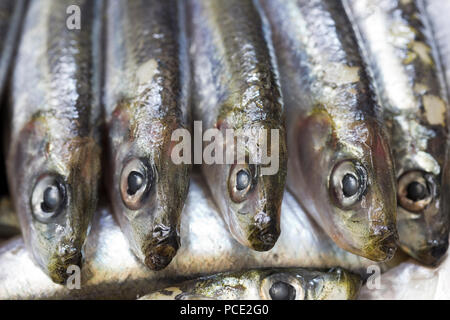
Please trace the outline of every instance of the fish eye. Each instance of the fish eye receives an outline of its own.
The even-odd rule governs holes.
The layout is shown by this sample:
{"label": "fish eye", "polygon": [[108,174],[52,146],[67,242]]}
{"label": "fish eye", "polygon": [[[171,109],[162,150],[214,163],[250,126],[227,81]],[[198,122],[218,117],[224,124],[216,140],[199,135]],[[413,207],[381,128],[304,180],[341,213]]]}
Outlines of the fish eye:
{"label": "fish eye", "polygon": [[296,292],[294,287],[288,283],[282,281],[278,281],[274,283],[273,283],[270,289],[269,290],[269,294],[273,301],[274,300],[294,300],[296,295]]}
{"label": "fish eye", "polygon": [[62,178],[56,175],[48,174],[39,178],[33,189],[31,200],[31,204],[33,216],[40,222],[47,223],[61,212],[66,200],[66,189]]}
{"label": "fish eye", "polygon": [[398,181],[398,193],[397,195],[400,206],[406,210],[413,212],[418,212],[423,210],[433,201],[433,191],[436,186],[433,175],[427,173],[419,170],[415,171],[410,171],[403,174]]}
{"label": "fish eye", "polygon": [[261,284],[260,294],[263,299],[272,300],[301,300],[305,299],[305,292],[303,288],[302,283],[296,278],[286,273],[277,273],[269,276],[264,279]]}
{"label": "fish eye", "polygon": [[245,189],[249,186],[251,178],[250,177],[250,173],[246,170],[242,169],[238,171],[236,179],[236,189],[239,191],[241,191]]}
{"label": "fish eye", "polygon": [[130,172],[127,179],[128,181],[127,193],[130,197],[134,195],[143,187],[144,183],[144,177],[141,173],[136,171],[131,171],[133,172]]}
{"label": "fish eye", "polygon": [[142,205],[142,201],[148,193],[152,186],[153,180],[153,170],[145,163],[139,159],[132,159],[125,165],[122,171],[120,181],[120,191],[123,203],[131,210],[138,210]]}
{"label": "fish eye", "polygon": [[428,192],[427,191],[427,187],[421,183],[414,181],[407,186],[407,195],[406,193],[407,198],[408,198],[413,201],[418,201],[423,199],[427,196]]}
{"label": "fish eye", "polygon": [[339,162],[332,171],[330,182],[330,189],[332,197],[339,206],[345,209],[355,204],[360,200],[361,196],[365,194],[367,187],[367,171],[359,162],[350,160]]}
{"label": "fish eye", "polygon": [[348,173],[343,177],[342,182],[342,190],[345,197],[350,197],[354,195],[358,192],[358,178],[353,175],[354,174]]}
{"label": "fish eye", "polygon": [[252,165],[245,165],[235,165],[231,168],[230,172],[229,183],[229,190],[230,196],[233,202],[237,203],[241,203],[245,200],[248,193],[253,187],[255,182],[255,167]]}

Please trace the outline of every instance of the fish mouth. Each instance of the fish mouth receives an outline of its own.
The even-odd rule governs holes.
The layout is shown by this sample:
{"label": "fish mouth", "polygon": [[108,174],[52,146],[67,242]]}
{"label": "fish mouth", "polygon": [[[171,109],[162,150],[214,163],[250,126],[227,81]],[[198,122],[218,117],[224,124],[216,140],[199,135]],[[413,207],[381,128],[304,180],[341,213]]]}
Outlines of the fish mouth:
{"label": "fish mouth", "polygon": [[388,227],[388,231],[380,238],[379,237],[369,245],[366,251],[367,252],[366,257],[367,258],[374,261],[380,261],[378,262],[388,261],[393,258],[396,252],[397,248],[398,236],[396,232],[392,231],[393,229]]}
{"label": "fish mouth", "polygon": [[155,240],[158,242],[152,241],[153,242],[146,246],[143,251],[145,256],[144,264],[152,270],[157,271],[161,270],[168,266],[176,254],[180,245],[180,240],[178,235],[173,234],[163,239]]}
{"label": "fish mouth", "polygon": [[273,248],[277,241],[280,235],[280,231],[274,223],[270,223],[262,225],[255,223],[250,227],[248,241],[252,249],[258,251],[267,251]]}
{"label": "fish mouth", "polygon": [[53,282],[60,284],[65,284],[67,280],[74,273],[69,271],[69,267],[74,266],[81,268],[82,264],[82,255],[80,251],[75,249],[75,253],[69,254],[62,256],[58,255],[54,255],[50,260],[47,267],[48,274]]}
{"label": "fish mouth", "polygon": [[397,245],[396,243],[398,238],[395,234],[391,234],[380,242],[379,245],[381,246],[381,250],[386,253],[386,257],[383,259],[386,261],[392,259],[397,249]]}
{"label": "fish mouth", "polygon": [[424,265],[432,267],[436,267],[443,261],[446,256],[447,251],[449,246],[448,240],[441,241],[433,240],[426,246],[422,249],[416,251],[410,248],[404,248],[402,245],[402,249],[419,262]]}

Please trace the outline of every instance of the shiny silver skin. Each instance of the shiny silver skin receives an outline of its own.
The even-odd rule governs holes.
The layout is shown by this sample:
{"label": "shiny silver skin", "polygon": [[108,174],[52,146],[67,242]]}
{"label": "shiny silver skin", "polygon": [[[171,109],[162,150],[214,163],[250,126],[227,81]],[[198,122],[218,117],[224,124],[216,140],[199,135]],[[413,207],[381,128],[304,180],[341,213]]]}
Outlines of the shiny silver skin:
{"label": "shiny silver skin", "polygon": [[[23,236],[29,253],[37,264],[57,283],[63,283],[67,277],[66,270],[71,265],[81,265],[83,248],[89,225],[97,204],[97,187],[100,175],[100,134],[99,129],[100,111],[96,70],[95,23],[98,3],[86,0],[66,1],[36,0],[30,2],[14,67],[11,83],[10,99],[7,110],[8,115],[3,120],[6,127],[5,142],[8,182],[15,209],[19,217]],[[78,30],[70,30],[67,26],[66,10],[71,5],[77,5],[83,13],[82,28]]]}
{"label": "shiny silver skin", "polygon": [[193,176],[181,223],[181,241],[183,245],[170,265],[162,271],[151,271],[135,259],[120,228],[107,210],[101,210],[95,217],[85,250],[86,264],[81,270],[81,290],[70,290],[63,286],[52,283],[44,273],[32,263],[26,251],[22,240],[17,238],[3,244],[0,250],[0,299],[75,299],[80,298],[89,299],[100,298],[111,299],[116,298],[133,299],[184,280],[221,272],[271,267],[281,268],[288,267],[329,268],[337,266],[367,276],[367,267],[374,263],[338,248],[302,210],[295,199],[287,191],[283,201],[281,221],[282,233],[275,247],[267,252],[258,252],[242,246],[232,238],[216,207],[207,187],[198,176]]}
{"label": "shiny silver skin", "polygon": [[434,38],[431,33],[430,20],[424,10],[423,1],[379,0],[348,0],[346,6],[356,31],[359,35],[361,47],[370,71],[379,102],[383,109],[384,119],[390,134],[390,142],[394,158],[397,182],[398,220],[399,244],[402,249],[420,262],[427,265],[437,265],[447,253],[450,228],[450,164],[448,155],[449,143],[448,113],[449,109],[447,92],[443,82],[441,64],[435,46]]}
{"label": "shiny silver skin", "polygon": [[355,299],[361,286],[361,278],[340,268],[334,268],[327,271],[321,271],[298,268],[292,268],[280,269],[273,268],[269,269],[258,269],[239,272],[218,274],[189,281],[166,288],[144,296],[140,300],[200,300],[204,299],[227,300],[346,300]]}
{"label": "shiny silver skin", "polygon": [[[259,13],[251,0],[233,0],[229,1],[213,0],[191,0],[187,2],[188,14],[188,33],[193,76],[193,100],[194,120],[201,121],[203,131],[210,129],[217,129],[223,138],[223,151],[234,143],[227,140],[227,130],[233,130],[233,135],[249,137],[250,145],[245,151],[246,161],[239,162],[236,155],[234,161],[224,161],[207,164],[203,158],[201,168],[213,196],[232,235],[243,245],[259,251],[271,250],[280,235],[279,219],[285,181],[287,156],[283,109],[270,48],[266,40]],[[278,171],[273,174],[262,174],[264,166],[257,157],[257,149],[255,141],[260,141],[256,133],[253,137],[250,132],[261,132],[265,130],[269,134],[272,129],[278,131],[279,140],[274,148],[278,153]],[[245,171],[247,176],[246,183],[240,192],[237,186],[238,174]],[[237,145],[238,152],[244,152]],[[268,149],[272,148],[272,144],[267,144]],[[260,151],[265,145],[260,145]]]}
{"label": "shiny silver skin", "polygon": [[[372,93],[355,37],[341,3],[333,0],[261,0],[260,4],[266,18],[276,57],[280,76],[281,87],[287,115],[288,167],[287,186],[304,208],[341,248],[376,261],[389,260],[396,250],[396,207],[394,177],[391,155],[384,126],[381,122],[379,108],[372,98]],[[344,191],[344,178],[350,180],[356,188]]]}
{"label": "shiny silver skin", "polygon": [[[165,268],[174,257],[180,245],[179,232],[180,215],[188,192],[190,168],[190,164],[176,164],[171,160],[172,151],[176,143],[171,140],[173,132],[178,129],[188,129],[188,101],[189,69],[184,34],[183,9],[179,9],[180,3],[174,0],[130,1],[108,1],[106,13],[107,21],[106,31],[105,116],[108,133],[107,170],[105,174],[112,208],[136,256],[151,269],[158,270]],[[130,188],[130,180],[136,172],[140,173],[137,191]]]}

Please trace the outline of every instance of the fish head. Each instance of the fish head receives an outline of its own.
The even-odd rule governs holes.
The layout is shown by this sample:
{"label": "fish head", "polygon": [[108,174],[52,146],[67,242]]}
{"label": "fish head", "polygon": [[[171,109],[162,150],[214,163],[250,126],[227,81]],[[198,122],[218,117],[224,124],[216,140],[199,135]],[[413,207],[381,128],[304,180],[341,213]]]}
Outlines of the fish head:
{"label": "fish head", "polygon": [[[231,150],[235,150],[234,163],[214,164],[210,176],[214,196],[218,201],[219,207],[234,238],[244,245],[257,251],[266,251],[271,249],[275,244],[280,234],[280,212],[286,176],[286,163],[287,153],[285,145],[285,129],[278,129],[276,134],[263,125],[259,126],[254,125],[252,130],[235,130],[234,137],[247,137],[246,146],[241,145],[237,139]],[[256,156],[263,149],[263,153],[267,151],[270,159]],[[225,151],[231,143],[225,141]],[[263,128],[267,131],[259,131]],[[223,132],[224,138],[227,133]]]}
{"label": "fish head", "polygon": [[298,195],[307,212],[312,212],[318,223],[341,248],[375,261],[383,261],[391,258],[395,252],[397,235],[396,224],[396,196],[390,151],[384,131],[376,120],[366,119],[359,121],[354,120],[345,126],[346,130],[339,129],[339,124],[334,123],[326,111],[317,111],[306,117],[297,119],[296,130],[293,135],[291,154],[293,154],[291,168],[288,178],[295,180],[290,185],[303,192]]}
{"label": "fish head", "polygon": [[411,153],[398,158],[405,159],[399,165],[397,184],[398,214],[397,226],[399,234],[399,246],[408,254],[423,264],[431,266],[436,266],[442,261],[446,254],[448,247],[448,240],[450,228],[449,202],[450,174],[449,164],[445,164],[441,172],[439,164],[428,154],[420,152],[416,153]]}
{"label": "fish head", "polygon": [[262,276],[260,280],[260,297],[267,300],[334,300],[355,299],[361,286],[361,278],[357,275],[351,273],[340,268],[336,268],[325,271],[315,271],[300,268],[284,269],[275,269]]}
{"label": "fish head", "polygon": [[[112,191],[111,201],[122,229],[126,235],[132,250],[139,259],[152,270],[160,270],[166,267],[174,257],[180,245],[179,229],[181,212],[188,192],[190,165],[184,164],[175,164],[170,157],[175,144],[171,140],[171,134],[178,124],[175,120],[166,122],[157,120],[150,123],[143,121],[134,128],[134,132],[124,134],[131,137],[127,142],[122,143],[117,152],[110,156],[113,160],[113,180],[110,187]],[[116,132],[113,128],[112,132]]]}
{"label": "fish head", "polygon": [[47,134],[49,126],[56,125],[51,123],[52,119],[37,118],[27,124],[20,133],[18,141],[9,159],[11,188],[17,212],[18,212],[25,241],[36,262],[51,278],[55,283],[64,283],[71,274],[68,269],[72,265],[80,267],[82,262],[82,250],[88,231],[89,225],[97,204],[97,190],[100,171],[100,152],[99,147],[92,138],[78,136],[71,138],[62,133],[61,137]]}

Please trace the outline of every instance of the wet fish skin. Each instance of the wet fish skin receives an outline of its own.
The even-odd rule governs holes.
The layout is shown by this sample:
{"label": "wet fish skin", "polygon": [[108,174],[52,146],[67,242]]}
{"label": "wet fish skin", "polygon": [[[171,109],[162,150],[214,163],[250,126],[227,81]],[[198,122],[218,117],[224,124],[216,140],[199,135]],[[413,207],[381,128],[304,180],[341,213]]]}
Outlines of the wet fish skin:
{"label": "wet fish skin", "polygon": [[[360,34],[361,42],[374,81],[377,94],[389,132],[395,163],[397,183],[399,244],[401,248],[418,261],[427,265],[437,265],[447,253],[450,228],[449,201],[450,201],[449,186],[450,171],[448,151],[448,109],[447,94],[442,77],[442,67],[437,53],[428,18],[421,1],[402,1],[392,0],[374,1],[348,1],[348,10],[353,18],[355,27]],[[415,192],[411,188],[415,186],[422,189]]]}
{"label": "wet fish skin", "polygon": [[[77,290],[70,290],[66,287],[52,283],[44,273],[32,263],[25,249],[21,238],[11,240],[0,246],[0,299],[135,299],[155,290],[179,283],[186,280],[217,273],[258,268],[294,268],[300,266],[310,268],[328,268],[339,266],[367,277],[367,267],[375,263],[345,251],[336,246],[328,237],[303,211],[295,199],[287,191],[283,199],[281,220],[282,234],[272,250],[265,252],[258,252],[241,245],[231,237],[224,222],[209,193],[208,188],[198,176],[193,175],[190,190],[182,216],[180,232],[183,245],[171,264],[163,270],[156,272],[149,269],[135,259],[122,232],[108,210],[101,209],[94,218],[85,249],[86,264],[81,270],[81,288]],[[382,271],[386,266],[380,266]]]}
{"label": "wet fish skin", "polygon": [[[279,171],[272,175],[261,175],[262,164],[249,165],[247,160],[245,167],[251,177],[248,190],[238,200],[235,194],[233,182],[238,173],[236,164],[202,164],[202,171],[223,217],[235,239],[243,245],[258,251],[271,250],[279,237],[280,208],[285,184],[287,155],[286,147],[284,110],[281,102],[279,86],[276,77],[269,46],[266,40],[258,11],[250,0],[240,1],[217,1],[193,0],[188,2],[188,30],[191,62],[194,81],[193,99],[194,119],[202,121],[203,130],[217,128],[226,138],[226,129],[233,129],[235,133],[247,130],[279,130]],[[251,158],[256,155],[249,151],[247,156]],[[226,141],[223,146],[226,150]]]}
{"label": "wet fish skin", "polygon": [[[105,114],[108,131],[108,169],[107,174],[109,194],[113,209],[135,255],[152,270],[164,269],[174,257],[180,245],[179,232],[180,216],[188,191],[191,166],[187,164],[175,164],[170,158],[175,143],[171,141],[172,133],[177,129],[188,128],[189,107],[188,102],[189,69],[185,47],[182,17],[183,10],[179,9],[176,1],[140,1],[109,1],[107,11],[107,59],[105,91]],[[129,193],[130,184],[129,179],[135,171],[141,174],[144,182],[136,192]]]}
{"label": "wet fish skin", "polygon": [[[67,277],[66,270],[69,265],[81,265],[82,249],[97,202],[97,187],[100,174],[100,134],[97,129],[100,119],[100,109],[94,93],[95,83],[93,51],[93,42],[91,37],[96,9],[91,1],[30,1],[12,79],[8,116],[5,121],[8,128],[5,140],[9,188],[18,214],[25,243],[34,260],[54,282],[63,283]],[[66,9],[74,4],[79,6],[83,14],[83,27],[79,30],[69,30],[66,26]]]}
{"label": "wet fish skin", "polygon": [[[307,1],[299,0],[276,1],[262,0],[260,4],[265,14],[276,54],[287,118],[287,139],[289,147],[289,154],[287,186],[306,210],[341,248],[376,261],[389,260],[396,250],[396,204],[394,178],[391,154],[378,106],[373,100],[367,77],[354,34],[340,2],[324,0]],[[343,181],[348,174],[356,186],[354,193],[344,193]]]}
{"label": "wet fish skin", "polygon": [[205,299],[230,300],[345,300],[355,299],[361,286],[361,277],[339,268],[334,268],[327,271],[310,270],[301,268],[288,268],[286,269],[260,269],[231,273],[218,274],[189,281],[145,295],[141,300],[182,300]]}

